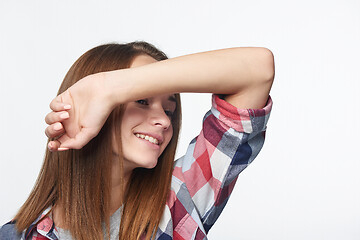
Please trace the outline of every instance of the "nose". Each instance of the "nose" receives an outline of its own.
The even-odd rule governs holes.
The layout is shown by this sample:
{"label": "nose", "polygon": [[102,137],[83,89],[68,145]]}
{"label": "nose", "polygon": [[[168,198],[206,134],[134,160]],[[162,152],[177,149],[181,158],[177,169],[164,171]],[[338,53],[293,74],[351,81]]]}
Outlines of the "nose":
{"label": "nose", "polygon": [[150,123],[155,126],[163,128],[165,130],[166,130],[170,127],[171,123],[171,119],[166,115],[165,111],[161,108],[162,109],[158,109],[151,111],[150,119]]}

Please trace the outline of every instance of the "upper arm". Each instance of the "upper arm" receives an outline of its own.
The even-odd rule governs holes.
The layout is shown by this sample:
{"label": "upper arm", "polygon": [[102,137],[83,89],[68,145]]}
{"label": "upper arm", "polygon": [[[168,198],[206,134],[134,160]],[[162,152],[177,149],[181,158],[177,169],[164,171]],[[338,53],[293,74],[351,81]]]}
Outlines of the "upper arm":
{"label": "upper arm", "polygon": [[[175,168],[173,174],[173,184],[175,183],[174,179],[178,179],[179,186],[173,188],[176,195],[183,197],[179,201],[183,201],[186,206],[190,206],[188,212],[193,212],[193,206],[195,207],[207,232],[220,214],[229,196],[236,181],[238,174],[247,167],[258,154],[264,142],[264,133],[271,108],[272,102],[270,98],[265,108],[261,109],[253,109],[249,110],[236,108],[213,94],[213,108],[208,112],[204,118],[202,131],[190,144],[185,156],[175,163]],[[193,201],[184,200],[184,195],[188,196]]]}

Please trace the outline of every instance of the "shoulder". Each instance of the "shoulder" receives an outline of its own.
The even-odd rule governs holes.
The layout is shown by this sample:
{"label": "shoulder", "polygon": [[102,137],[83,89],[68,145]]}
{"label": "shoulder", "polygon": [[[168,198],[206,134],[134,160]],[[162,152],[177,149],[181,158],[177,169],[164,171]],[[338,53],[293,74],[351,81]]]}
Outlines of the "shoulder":
{"label": "shoulder", "polygon": [[0,228],[0,239],[3,240],[10,240],[21,239],[21,236],[22,234],[18,232],[16,228],[15,223],[16,222],[12,221],[4,225]]}

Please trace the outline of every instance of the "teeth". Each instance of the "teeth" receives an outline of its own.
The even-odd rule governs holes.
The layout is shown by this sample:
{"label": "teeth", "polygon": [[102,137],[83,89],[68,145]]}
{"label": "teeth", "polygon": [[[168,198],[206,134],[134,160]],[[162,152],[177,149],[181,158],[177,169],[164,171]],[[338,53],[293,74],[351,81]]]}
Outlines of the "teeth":
{"label": "teeth", "polygon": [[136,137],[147,140],[148,141],[154,144],[158,145],[159,143],[157,139],[150,136],[137,133],[136,134],[135,133]]}

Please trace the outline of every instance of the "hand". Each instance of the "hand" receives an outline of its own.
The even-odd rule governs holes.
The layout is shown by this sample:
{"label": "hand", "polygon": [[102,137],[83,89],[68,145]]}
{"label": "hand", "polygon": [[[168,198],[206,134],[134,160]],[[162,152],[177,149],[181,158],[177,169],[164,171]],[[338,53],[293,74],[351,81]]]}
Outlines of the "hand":
{"label": "hand", "polygon": [[46,123],[50,125],[45,130],[46,135],[50,138],[57,138],[57,139],[49,142],[48,146],[51,151],[58,151],[70,149],[79,149],[86,145],[89,141],[97,135],[111,112],[113,107],[108,96],[104,74],[102,73],[90,75],[80,80],[61,94],[59,95],[51,102],[50,107],[52,110],[45,118]]}

